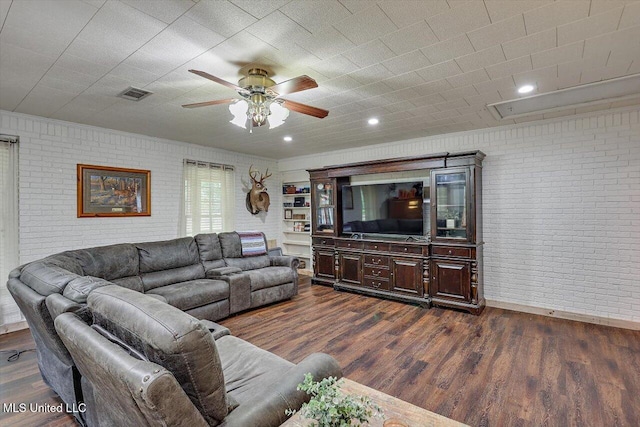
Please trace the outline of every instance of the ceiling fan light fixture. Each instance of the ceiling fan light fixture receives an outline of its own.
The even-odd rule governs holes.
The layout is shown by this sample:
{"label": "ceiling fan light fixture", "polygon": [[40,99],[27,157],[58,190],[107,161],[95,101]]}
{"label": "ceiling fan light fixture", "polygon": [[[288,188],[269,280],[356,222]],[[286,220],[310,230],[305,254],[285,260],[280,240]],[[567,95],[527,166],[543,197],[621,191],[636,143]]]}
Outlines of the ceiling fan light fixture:
{"label": "ceiling fan light fixture", "polygon": [[273,102],[270,107],[270,114],[268,119],[269,123],[269,129],[273,129],[283,124],[286,119],[288,118],[289,114],[289,110],[283,107],[279,103]]}
{"label": "ceiling fan light fixture", "polygon": [[247,101],[243,100],[239,100],[229,105],[229,110],[234,117],[230,122],[235,125],[240,127],[246,130],[247,113],[248,109],[248,105]]}

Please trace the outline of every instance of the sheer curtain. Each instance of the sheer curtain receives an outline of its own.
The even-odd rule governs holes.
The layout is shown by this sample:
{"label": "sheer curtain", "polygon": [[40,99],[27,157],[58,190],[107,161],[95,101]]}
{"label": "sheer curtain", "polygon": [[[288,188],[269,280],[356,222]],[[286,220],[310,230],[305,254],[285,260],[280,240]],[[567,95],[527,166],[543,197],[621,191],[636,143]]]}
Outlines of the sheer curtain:
{"label": "sheer curtain", "polygon": [[1,202],[0,231],[0,332],[5,331],[7,325],[23,320],[21,313],[7,289],[6,284],[9,272],[19,264],[18,242],[18,137],[0,135],[0,198]]}
{"label": "sheer curtain", "polygon": [[189,160],[185,160],[183,169],[184,181],[182,208],[180,220],[180,235],[185,236],[212,232],[233,231],[235,227],[235,174],[232,166]]}

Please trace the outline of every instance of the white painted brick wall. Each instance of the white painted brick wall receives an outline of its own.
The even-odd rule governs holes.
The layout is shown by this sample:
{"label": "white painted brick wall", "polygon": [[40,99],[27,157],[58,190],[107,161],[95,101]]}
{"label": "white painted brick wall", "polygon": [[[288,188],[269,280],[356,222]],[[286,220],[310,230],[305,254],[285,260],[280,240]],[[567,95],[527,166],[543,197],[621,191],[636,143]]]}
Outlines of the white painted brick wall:
{"label": "white painted brick wall", "polygon": [[492,300],[640,323],[640,111],[635,108],[483,130],[423,138],[373,146],[281,160],[277,163],[281,174],[312,168],[367,160],[479,149],[486,154],[483,171],[483,206],[485,297]]}
{"label": "white painted brick wall", "polygon": [[[132,134],[8,112],[0,110],[0,133],[20,136],[19,166],[20,262],[25,263],[65,250],[126,242],[137,242],[169,239],[177,237],[181,195],[182,166],[184,158],[235,165],[236,183],[236,230],[263,230],[269,239],[279,238],[281,196],[276,161],[197,145]],[[77,218],[76,195],[76,167],[77,163],[101,165],[151,170],[151,216],[127,218]],[[248,170],[251,164],[263,172],[267,167],[275,174],[265,182],[271,187],[272,208],[268,214],[252,215],[245,208],[245,183],[249,183]]]}

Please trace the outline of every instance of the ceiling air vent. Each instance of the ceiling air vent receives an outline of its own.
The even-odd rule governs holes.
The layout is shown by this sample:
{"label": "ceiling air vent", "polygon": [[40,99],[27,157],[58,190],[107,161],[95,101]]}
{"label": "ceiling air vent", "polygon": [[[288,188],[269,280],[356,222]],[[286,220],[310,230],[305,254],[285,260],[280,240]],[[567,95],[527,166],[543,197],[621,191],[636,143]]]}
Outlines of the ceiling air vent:
{"label": "ceiling air vent", "polygon": [[129,87],[118,95],[118,96],[128,100],[139,101],[144,98],[152,94],[152,92],[137,88]]}
{"label": "ceiling air vent", "polygon": [[505,101],[487,105],[488,109],[496,119],[509,119],[544,113],[559,111],[568,109],[607,103],[640,97],[640,73],[634,75],[588,84],[518,99]]}

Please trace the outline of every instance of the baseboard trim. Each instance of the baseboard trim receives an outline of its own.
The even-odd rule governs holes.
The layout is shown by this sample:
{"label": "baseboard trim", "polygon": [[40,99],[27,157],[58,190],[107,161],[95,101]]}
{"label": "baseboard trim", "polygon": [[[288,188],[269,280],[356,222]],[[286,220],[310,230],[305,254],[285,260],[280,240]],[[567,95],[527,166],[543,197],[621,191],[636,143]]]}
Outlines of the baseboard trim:
{"label": "baseboard trim", "polygon": [[18,322],[2,325],[0,325],[0,335],[1,335],[13,332],[20,330],[27,329],[28,325],[26,321],[20,321],[22,322]]}
{"label": "baseboard trim", "polygon": [[486,306],[503,309],[557,318],[583,322],[632,330],[640,330],[640,323],[626,320],[608,318],[564,311],[543,308],[507,302],[491,300],[486,300]]}

